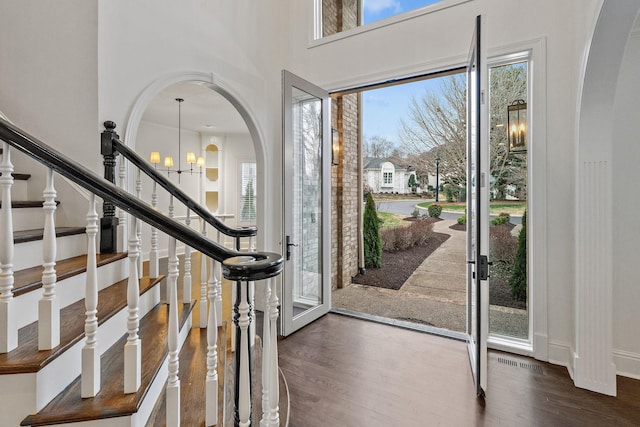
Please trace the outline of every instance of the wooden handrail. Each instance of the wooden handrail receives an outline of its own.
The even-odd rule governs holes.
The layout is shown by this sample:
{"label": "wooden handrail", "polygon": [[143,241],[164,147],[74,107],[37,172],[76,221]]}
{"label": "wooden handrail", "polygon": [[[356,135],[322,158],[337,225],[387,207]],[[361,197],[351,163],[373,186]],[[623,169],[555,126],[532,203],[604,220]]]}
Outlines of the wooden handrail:
{"label": "wooden handrail", "polygon": [[224,276],[230,280],[260,280],[278,275],[283,269],[283,259],[280,254],[268,252],[256,252],[246,253],[230,250],[209,239],[192,229],[168,217],[151,206],[104,179],[92,171],[0,117],[0,138],[24,154],[45,165],[89,191],[129,213],[208,256],[222,263]]}
{"label": "wooden handrail", "polygon": [[102,144],[112,143],[112,150],[121,154],[135,166],[184,204],[189,209],[205,220],[209,224],[224,234],[235,238],[240,237],[251,237],[257,235],[257,228],[253,226],[234,228],[229,226],[218,219],[214,215],[171,182],[171,181],[149,165],[146,161],[135,152],[123,143],[115,131],[116,123],[107,120],[104,124],[106,130],[102,133],[108,137],[103,138]]}

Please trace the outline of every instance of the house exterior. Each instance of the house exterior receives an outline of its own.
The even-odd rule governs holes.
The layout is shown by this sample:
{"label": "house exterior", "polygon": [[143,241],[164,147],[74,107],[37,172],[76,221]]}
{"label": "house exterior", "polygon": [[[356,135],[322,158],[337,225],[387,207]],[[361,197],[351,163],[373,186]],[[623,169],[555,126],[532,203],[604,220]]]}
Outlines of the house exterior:
{"label": "house exterior", "polygon": [[382,193],[405,194],[411,193],[412,191],[408,184],[411,175],[416,176],[416,172],[410,167],[405,167],[395,164],[389,160],[376,158],[366,158],[364,161],[363,170],[365,191],[370,191],[374,193]]}
{"label": "house exterior", "polygon": [[[531,340],[525,344],[496,347],[566,367],[577,386],[615,396],[617,375],[640,378],[640,336],[635,328],[640,322],[640,289],[637,278],[639,222],[636,217],[640,201],[629,193],[629,183],[635,181],[639,148],[636,125],[640,92],[640,26],[635,20],[640,10],[639,0],[443,0],[444,7],[426,8],[362,28],[352,28],[324,37],[314,37],[314,14],[321,4],[328,10],[337,5],[333,0],[273,0],[246,2],[184,0],[180,2],[71,0],[53,2],[0,0],[0,111],[18,125],[98,173],[103,169],[98,143],[104,120],[116,121],[121,136],[135,149],[140,119],[152,96],[177,83],[194,82],[224,93],[241,110],[250,131],[257,162],[257,225],[261,232],[258,248],[272,250],[283,246],[282,104],[281,71],[285,68],[332,92],[466,66],[474,19],[479,13],[487,17],[489,59],[524,52],[531,68],[531,157],[528,223],[530,227]],[[332,189],[331,272],[334,287],[346,286],[360,265],[359,223],[362,185],[374,183],[361,175],[360,131],[355,123],[361,102],[355,93],[333,101],[332,124],[341,129],[340,164],[331,169]],[[407,191],[408,172],[380,162],[381,191]],[[347,25],[354,17],[345,11],[337,22]],[[393,173],[393,187],[384,187],[385,173]],[[68,221],[86,216],[84,210],[69,213]]]}

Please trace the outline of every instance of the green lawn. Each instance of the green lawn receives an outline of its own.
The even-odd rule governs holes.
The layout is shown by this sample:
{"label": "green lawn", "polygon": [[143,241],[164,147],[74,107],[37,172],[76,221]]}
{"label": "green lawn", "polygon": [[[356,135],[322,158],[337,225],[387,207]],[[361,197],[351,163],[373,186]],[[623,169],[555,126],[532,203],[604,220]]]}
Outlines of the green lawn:
{"label": "green lawn", "polygon": [[406,226],[410,224],[403,220],[404,216],[385,212],[377,212],[378,218],[382,221],[379,228],[386,228],[400,226]]}
{"label": "green lawn", "polygon": [[[526,202],[522,201],[492,201],[490,204],[490,214],[498,215],[500,213],[504,212],[513,215],[521,216],[524,212],[526,208]],[[457,202],[453,203],[447,202],[438,202],[442,207],[444,211],[464,213],[466,208],[466,203],[462,202]],[[426,209],[431,204],[436,202],[424,202],[417,205]]]}

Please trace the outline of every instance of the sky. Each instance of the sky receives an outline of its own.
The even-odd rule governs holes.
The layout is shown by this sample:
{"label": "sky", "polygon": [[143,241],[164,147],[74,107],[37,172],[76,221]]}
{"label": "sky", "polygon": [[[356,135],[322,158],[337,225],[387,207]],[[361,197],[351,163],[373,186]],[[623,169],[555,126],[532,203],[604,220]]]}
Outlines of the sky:
{"label": "sky", "polygon": [[[407,116],[409,103],[412,95],[418,99],[424,95],[427,89],[436,90],[439,86],[439,79],[431,79],[422,81],[399,85],[363,92],[363,131],[365,138],[376,136],[382,136],[393,142],[395,145],[399,145],[399,139],[400,119]],[[364,24],[372,22],[438,2],[440,0],[364,0]]]}
{"label": "sky", "polygon": [[395,15],[412,10],[438,2],[440,0],[363,0],[363,6],[364,10],[363,17],[364,24],[370,23],[376,21]]}

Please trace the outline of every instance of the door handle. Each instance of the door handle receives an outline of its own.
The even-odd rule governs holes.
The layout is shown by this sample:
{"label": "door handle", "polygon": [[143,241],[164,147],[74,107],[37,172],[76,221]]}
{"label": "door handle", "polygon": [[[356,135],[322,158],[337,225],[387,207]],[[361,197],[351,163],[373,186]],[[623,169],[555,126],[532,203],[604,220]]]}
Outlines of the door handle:
{"label": "door handle", "polygon": [[290,260],[291,254],[291,246],[297,247],[298,245],[291,242],[291,236],[287,235],[286,238],[286,260]]}

